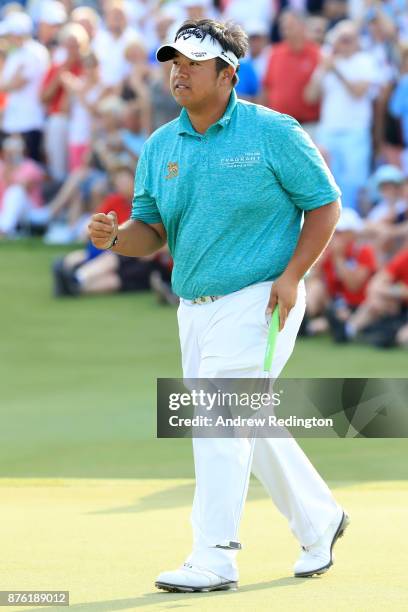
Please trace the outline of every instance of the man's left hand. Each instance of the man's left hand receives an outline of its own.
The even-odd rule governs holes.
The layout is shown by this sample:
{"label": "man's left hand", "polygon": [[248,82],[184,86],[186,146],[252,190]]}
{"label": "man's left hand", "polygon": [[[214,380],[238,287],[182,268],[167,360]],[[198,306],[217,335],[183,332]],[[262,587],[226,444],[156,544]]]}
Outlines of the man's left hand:
{"label": "man's left hand", "polygon": [[279,312],[279,332],[283,329],[290,311],[295,305],[297,298],[299,279],[292,276],[287,273],[283,273],[277,280],[273,282],[268,306],[266,312],[271,315],[278,304]]}

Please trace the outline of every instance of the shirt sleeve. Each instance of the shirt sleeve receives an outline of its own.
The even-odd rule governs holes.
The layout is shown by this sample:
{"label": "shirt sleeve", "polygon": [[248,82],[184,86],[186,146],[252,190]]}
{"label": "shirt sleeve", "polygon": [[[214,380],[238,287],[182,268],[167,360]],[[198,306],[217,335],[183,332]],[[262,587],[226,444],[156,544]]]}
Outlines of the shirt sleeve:
{"label": "shirt sleeve", "polygon": [[356,259],[357,263],[361,266],[367,268],[371,273],[375,272],[377,267],[376,260],[375,251],[371,246],[367,245],[363,245],[360,250]]}
{"label": "shirt sleeve", "polygon": [[132,205],[131,219],[142,221],[149,224],[162,223],[162,221],[156,202],[149,190],[149,178],[148,155],[148,147],[145,145],[142,150],[137,166],[135,178],[135,182],[134,195]]}
{"label": "shirt sleeve", "polygon": [[305,211],[311,210],[325,205],[337,200],[342,193],[335,182],[333,177],[322,156],[307,133],[303,130],[296,120],[286,115],[281,115],[282,125],[279,138],[274,138],[272,133],[273,151],[272,168],[285,191],[286,191],[295,205]]}
{"label": "shirt sleeve", "polygon": [[408,266],[408,249],[404,249],[391,259],[391,260],[386,267],[386,271],[391,275],[394,281],[403,280],[405,279],[407,275],[406,271]]}

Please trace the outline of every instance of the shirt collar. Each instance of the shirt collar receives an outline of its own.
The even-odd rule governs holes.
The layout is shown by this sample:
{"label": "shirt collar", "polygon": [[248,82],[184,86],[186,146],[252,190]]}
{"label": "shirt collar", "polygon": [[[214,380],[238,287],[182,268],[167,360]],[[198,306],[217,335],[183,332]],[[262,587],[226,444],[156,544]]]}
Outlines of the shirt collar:
{"label": "shirt collar", "polygon": [[[214,125],[220,125],[222,128],[229,124],[233,113],[237,105],[237,94],[233,88],[227,107],[223,115]],[[187,111],[184,107],[180,113],[179,120],[179,135],[185,134],[189,134],[195,136],[199,135],[192,125]],[[211,126],[210,129],[215,126]]]}

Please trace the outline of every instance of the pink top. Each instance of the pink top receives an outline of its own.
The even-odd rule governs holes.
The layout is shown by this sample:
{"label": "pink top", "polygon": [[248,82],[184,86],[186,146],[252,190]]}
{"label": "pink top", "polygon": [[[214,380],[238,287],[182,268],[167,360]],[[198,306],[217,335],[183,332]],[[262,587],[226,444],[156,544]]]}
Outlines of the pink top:
{"label": "pink top", "polygon": [[[28,194],[33,204],[37,208],[43,204],[41,185],[45,177],[45,173],[41,166],[34,161],[28,158],[21,161],[19,165],[13,171],[11,184],[23,184],[28,186]],[[0,160],[0,210],[2,209],[2,205],[4,192],[7,186],[4,180],[4,162]]]}

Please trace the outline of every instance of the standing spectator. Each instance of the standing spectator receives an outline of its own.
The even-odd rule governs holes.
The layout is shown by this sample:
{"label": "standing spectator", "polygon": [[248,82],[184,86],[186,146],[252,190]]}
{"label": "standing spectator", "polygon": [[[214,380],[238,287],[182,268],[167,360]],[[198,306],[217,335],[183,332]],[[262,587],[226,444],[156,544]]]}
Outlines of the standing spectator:
{"label": "standing spectator", "polygon": [[248,36],[249,42],[249,49],[248,56],[257,75],[260,83],[262,84],[266,73],[270,53],[269,36],[269,28],[267,23],[260,21],[256,21],[252,20],[246,25],[245,30]]}
{"label": "standing spectator", "polygon": [[153,132],[166,123],[176,118],[180,112],[180,107],[175,100],[170,91],[170,81],[171,61],[165,63],[161,63],[158,72],[152,80],[149,89],[151,113],[151,121],[150,132]]}
{"label": "standing spectator", "polygon": [[320,48],[311,41],[307,40],[305,19],[302,15],[292,11],[284,11],[281,15],[279,21],[283,42],[273,45],[271,50],[264,83],[264,94],[266,105],[272,109],[292,116],[296,119],[313,135],[319,116],[319,105],[318,100],[306,100],[304,94],[305,89],[313,72],[320,61]]}
{"label": "standing spectator", "polygon": [[408,175],[408,44],[401,47],[401,75],[397,85],[390,99],[389,106],[391,114],[401,122],[404,150],[401,156],[401,164],[405,173]]}
{"label": "standing spectator", "polygon": [[321,117],[317,137],[317,141],[327,154],[330,167],[342,191],[343,205],[357,208],[359,192],[366,182],[369,175],[372,147],[371,139],[372,105],[374,94],[374,89],[378,76],[372,56],[359,50],[358,30],[352,21],[342,21],[332,31],[332,52],[325,56],[314,73],[305,91],[306,99],[312,103],[321,99]]}
{"label": "standing spectator", "polygon": [[386,133],[390,127],[387,109],[388,102],[396,75],[396,66],[398,58],[398,52],[396,47],[397,33],[395,25],[379,5],[368,9],[365,16],[362,43],[362,48],[371,55],[376,64],[378,75],[378,94],[374,102],[373,133],[373,144],[376,157],[388,153],[384,148],[386,140]]}
{"label": "standing spectator", "polygon": [[246,24],[252,20],[256,19],[256,20],[267,24],[271,23],[274,16],[274,3],[269,0],[257,0],[253,1],[247,0],[230,0],[226,5],[226,7],[223,13],[223,19],[233,21],[245,27]]}
{"label": "standing spectator", "polygon": [[252,102],[257,102],[258,96],[260,92],[260,82],[250,59],[245,58],[240,61],[238,80],[238,82],[235,88],[239,98],[245,99]]}
{"label": "standing spectator", "polygon": [[45,138],[48,169],[52,178],[57,181],[63,181],[67,173],[68,123],[69,101],[69,93],[64,85],[62,75],[67,72],[79,77],[82,73],[82,57],[88,52],[89,44],[89,38],[84,28],[78,24],[68,24],[60,32],[59,40],[66,52],[65,61],[52,63],[44,79],[42,90],[42,101],[47,105],[48,113],[46,128],[46,140]]}
{"label": "standing spectator", "polygon": [[90,40],[91,47],[93,50],[94,41],[96,34],[98,30],[100,19],[97,12],[89,6],[79,6],[73,10],[70,16],[70,21],[73,23],[79,23],[86,31],[88,35]]}
{"label": "standing spectator", "polygon": [[312,15],[307,18],[306,23],[307,33],[307,37],[321,47],[324,44],[327,32],[328,24],[327,20],[323,16],[317,15]]}
{"label": "standing spectator", "polygon": [[103,85],[100,81],[99,76],[99,65],[96,57],[92,52],[82,59],[83,75],[78,77],[68,71],[62,73],[60,78],[63,86],[70,96],[68,132],[68,163],[69,171],[72,172],[80,167],[84,164],[86,157],[89,152],[92,134],[92,125],[98,103],[102,98],[105,92]]}
{"label": "standing spectator", "polygon": [[[67,14],[64,5],[56,0],[46,0],[41,4],[39,12],[37,37],[40,42],[48,49],[51,54],[58,51],[58,36],[61,29],[67,20]],[[58,57],[52,57],[53,61],[57,61]]]}
{"label": "standing spectator", "polygon": [[26,14],[17,12],[9,15],[3,25],[8,36],[11,47],[4,64],[0,80],[0,90],[7,93],[3,117],[2,129],[7,134],[20,134],[24,139],[28,156],[37,161],[42,161],[42,134],[44,126],[44,111],[40,99],[40,89],[42,80],[47,70],[49,61],[48,53],[44,46],[31,38],[32,24],[30,17]]}
{"label": "standing spectator", "polygon": [[96,34],[93,45],[93,49],[99,59],[101,70],[101,80],[107,86],[114,86],[119,84],[129,73],[130,67],[125,57],[125,51],[130,41],[137,39],[137,32],[129,26],[128,19],[124,4],[119,0],[113,0],[106,4],[106,9],[104,15],[104,21],[107,29],[100,29]]}

